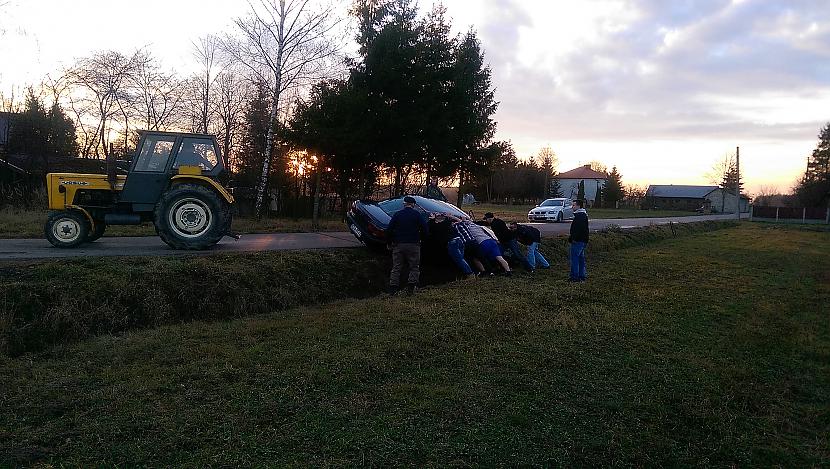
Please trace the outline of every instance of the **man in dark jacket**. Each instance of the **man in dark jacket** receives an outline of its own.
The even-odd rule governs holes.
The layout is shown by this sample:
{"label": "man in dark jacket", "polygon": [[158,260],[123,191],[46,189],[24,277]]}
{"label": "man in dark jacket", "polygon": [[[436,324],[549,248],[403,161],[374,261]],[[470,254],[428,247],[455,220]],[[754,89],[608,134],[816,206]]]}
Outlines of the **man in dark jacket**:
{"label": "man in dark jacket", "polygon": [[527,225],[521,225],[515,222],[511,222],[510,229],[515,235],[517,241],[527,246],[528,250],[526,262],[531,272],[535,270],[537,263],[542,269],[546,269],[550,268],[550,264],[541,253],[538,249],[541,239],[541,233],[537,228]]}
{"label": "man in dark jacket", "polygon": [[574,213],[574,218],[571,225],[570,230],[569,242],[571,243],[570,254],[570,260],[571,268],[569,281],[574,282],[580,282],[585,281],[587,277],[585,255],[585,251],[589,237],[589,223],[587,213],[584,208],[584,202],[581,200],[574,200],[572,206]]}
{"label": "man in dark jacket", "polygon": [[484,224],[490,227],[496,236],[503,250],[506,248],[510,250],[514,258],[521,262],[527,271],[533,271],[533,268],[521,252],[519,248],[515,233],[511,230],[503,220],[495,217],[493,213],[489,212],[484,215]]}
{"label": "man in dark jacket", "polygon": [[391,243],[393,265],[390,277],[390,284],[389,291],[394,294],[399,290],[401,273],[404,263],[408,264],[409,270],[407,289],[407,294],[412,295],[417,288],[419,277],[420,255],[420,243],[428,235],[428,227],[426,221],[415,208],[416,200],[410,196],[405,196],[404,201],[404,208],[393,215],[387,229],[387,236]]}

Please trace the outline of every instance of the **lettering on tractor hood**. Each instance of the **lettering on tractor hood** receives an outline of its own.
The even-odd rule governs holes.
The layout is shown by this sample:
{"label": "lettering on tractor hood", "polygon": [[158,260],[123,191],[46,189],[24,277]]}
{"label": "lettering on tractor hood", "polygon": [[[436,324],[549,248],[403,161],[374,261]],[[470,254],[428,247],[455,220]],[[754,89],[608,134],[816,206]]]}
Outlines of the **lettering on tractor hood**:
{"label": "lettering on tractor hood", "polygon": [[60,184],[65,185],[73,185],[84,186],[89,185],[89,182],[83,181],[61,181]]}

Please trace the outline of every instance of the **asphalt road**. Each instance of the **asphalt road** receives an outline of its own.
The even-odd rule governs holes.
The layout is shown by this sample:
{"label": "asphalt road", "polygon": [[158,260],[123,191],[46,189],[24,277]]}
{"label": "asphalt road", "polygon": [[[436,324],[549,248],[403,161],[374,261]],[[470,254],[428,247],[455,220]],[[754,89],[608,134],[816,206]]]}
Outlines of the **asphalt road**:
{"label": "asphalt road", "polygon": [[[170,248],[157,237],[104,237],[93,243],[85,244],[81,248],[69,249],[60,249],[52,247],[45,239],[0,239],[0,261],[7,260],[117,256],[173,256],[218,254],[240,252],[345,248],[362,246],[350,232],[327,232],[325,233],[284,233],[243,235],[240,240],[225,238],[212,248],[205,251],[177,251]],[[611,225],[617,225],[624,229],[645,226],[652,224],[685,223],[708,220],[734,219],[734,215],[708,215],[702,216],[659,218],[609,219],[590,220],[591,231],[601,230]],[[570,222],[562,223],[530,223],[539,229],[544,236],[554,236],[569,233]]]}

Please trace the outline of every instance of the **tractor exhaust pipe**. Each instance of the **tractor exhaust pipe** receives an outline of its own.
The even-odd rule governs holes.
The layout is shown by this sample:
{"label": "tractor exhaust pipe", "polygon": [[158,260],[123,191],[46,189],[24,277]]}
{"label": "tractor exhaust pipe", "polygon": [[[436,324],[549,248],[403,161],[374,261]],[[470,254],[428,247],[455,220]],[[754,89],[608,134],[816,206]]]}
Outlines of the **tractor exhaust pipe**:
{"label": "tractor exhaust pipe", "polygon": [[110,213],[104,215],[104,220],[107,225],[137,225],[141,224],[141,216],[137,214],[128,214]]}

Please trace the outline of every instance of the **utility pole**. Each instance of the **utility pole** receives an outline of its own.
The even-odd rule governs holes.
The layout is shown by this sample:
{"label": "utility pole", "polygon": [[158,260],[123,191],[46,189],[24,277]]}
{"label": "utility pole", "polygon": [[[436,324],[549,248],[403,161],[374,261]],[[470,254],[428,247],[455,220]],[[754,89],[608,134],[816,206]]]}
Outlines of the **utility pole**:
{"label": "utility pole", "polygon": [[740,189],[740,151],[739,147],[736,147],[736,179],[735,183],[736,187],[736,207],[737,221],[740,222],[740,217],[741,213],[740,208],[741,208]]}

